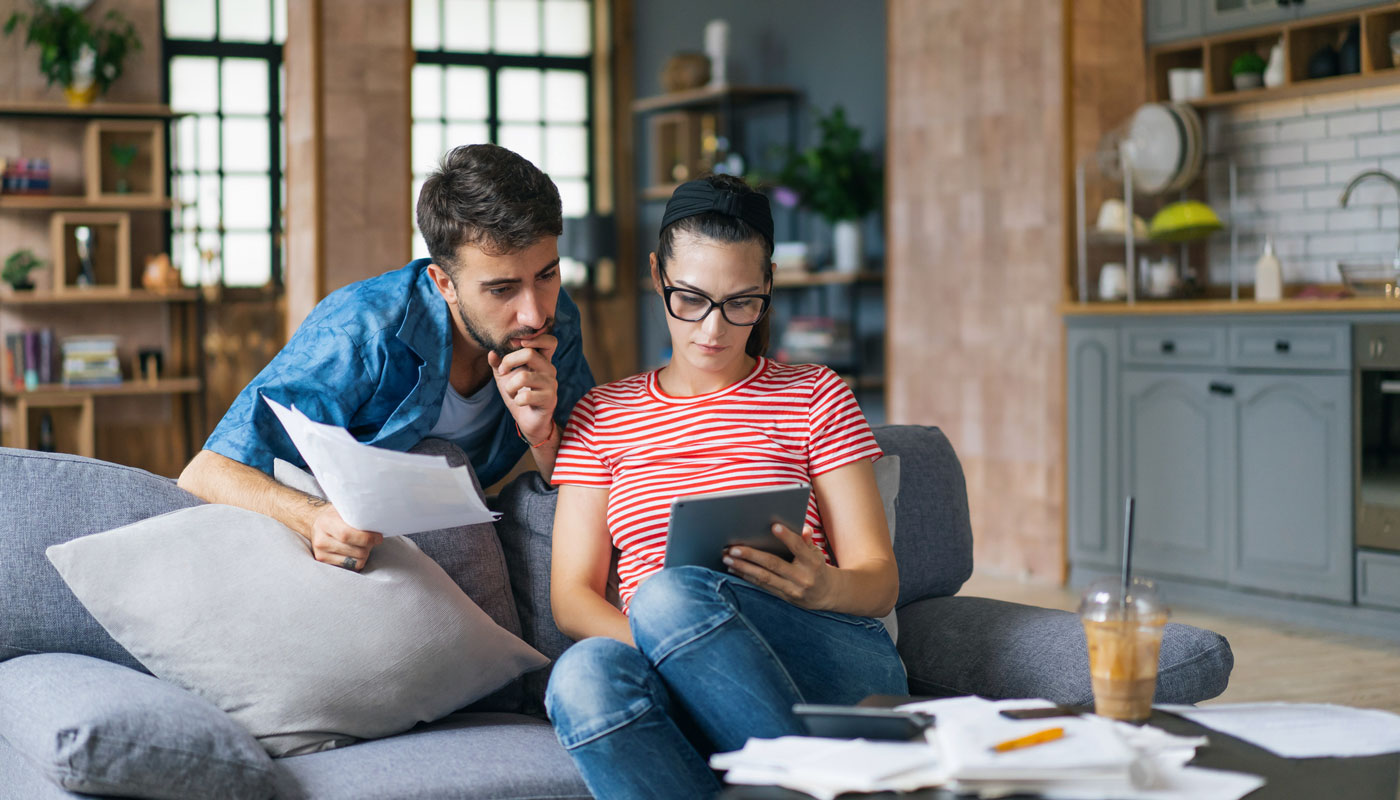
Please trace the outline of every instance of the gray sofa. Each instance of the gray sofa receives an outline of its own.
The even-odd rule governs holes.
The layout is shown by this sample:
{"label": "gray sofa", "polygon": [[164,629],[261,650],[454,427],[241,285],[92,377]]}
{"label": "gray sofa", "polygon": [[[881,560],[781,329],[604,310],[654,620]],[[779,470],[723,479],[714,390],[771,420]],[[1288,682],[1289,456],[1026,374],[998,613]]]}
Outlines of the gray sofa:
{"label": "gray sofa", "polygon": [[[127,467],[72,456],[0,449],[0,610],[0,700],[12,679],[11,696],[23,700],[0,715],[0,795],[38,799],[78,797],[53,782],[81,760],[91,778],[96,760],[122,758],[122,744],[68,730],[57,735],[87,744],[64,763],[38,763],[21,737],[65,723],[58,715],[123,704],[177,718],[185,701],[204,701],[153,677],[87,614],[44,556],[45,547],[85,535],[110,529],[200,502],[165,479]],[[955,595],[972,571],[972,544],[963,474],[950,444],[936,427],[890,426],[875,430],[882,448],[901,459],[895,543],[901,578],[898,646],[908,668],[910,693],[931,696],[978,694],[989,697],[1043,697],[1070,705],[1092,702],[1084,639],[1075,614]],[[540,670],[463,712],[402,734],[325,752],[268,761],[253,791],[284,798],[587,798],[586,789],[540,710],[547,670]],[[549,548],[554,496],[534,472],[508,485],[493,502],[505,516],[495,526],[496,539],[470,553],[454,550],[454,537],[426,536],[417,542],[492,616],[552,659],[571,643],[553,625],[548,602]],[[1157,702],[1195,703],[1224,691],[1234,661],[1227,641],[1211,632],[1171,623],[1162,646]],[[196,781],[183,789],[179,774],[151,776],[154,796],[234,796]],[[117,762],[108,791],[100,781],[65,784],[96,795],[142,796],[117,779],[134,767]],[[491,609],[490,591],[505,592],[505,608]]]}

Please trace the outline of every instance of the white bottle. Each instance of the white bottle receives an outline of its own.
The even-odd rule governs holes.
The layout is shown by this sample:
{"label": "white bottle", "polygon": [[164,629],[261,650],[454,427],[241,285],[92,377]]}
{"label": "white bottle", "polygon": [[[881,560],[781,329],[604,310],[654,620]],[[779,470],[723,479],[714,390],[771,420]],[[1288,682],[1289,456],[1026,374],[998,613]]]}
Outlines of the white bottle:
{"label": "white bottle", "polygon": [[1255,300],[1259,302],[1275,302],[1282,299],[1282,278],[1280,261],[1275,255],[1272,238],[1267,237],[1264,252],[1255,264]]}
{"label": "white bottle", "polygon": [[1283,85],[1284,81],[1284,60],[1283,45],[1281,41],[1272,47],[1270,55],[1263,78],[1264,85],[1271,88]]}

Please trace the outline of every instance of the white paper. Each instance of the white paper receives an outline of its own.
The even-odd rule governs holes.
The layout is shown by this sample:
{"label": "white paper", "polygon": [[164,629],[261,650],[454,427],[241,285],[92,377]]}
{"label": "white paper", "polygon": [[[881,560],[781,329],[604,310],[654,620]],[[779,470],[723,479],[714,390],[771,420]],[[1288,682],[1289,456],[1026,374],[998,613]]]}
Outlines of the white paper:
{"label": "white paper", "polygon": [[1208,728],[1236,737],[1285,758],[1339,757],[1368,756],[1400,751],[1400,715],[1375,709],[1361,709],[1328,704],[1256,703],[1207,705],[1199,707],[1163,705],[1159,709],[1179,715]]}
{"label": "white paper", "polygon": [[313,421],[294,407],[288,408],[264,396],[330,501],[347,524],[361,530],[377,532],[387,537],[493,521],[500,517],[488,509],[474,487],[467,466],[449,467],[444,456],[402,453],[360,443],[343,428]]}
{"label": "white paper", "polygon": [[935,750],[923,742],[893,742],[791,736],[774,739],[749,739],[743,750],[711,756],[711,768],[727,771],[726,781],[732,784],[775,785],[803,792],[823,800],[848,792],[908,791],[941,784],[943,777]]}

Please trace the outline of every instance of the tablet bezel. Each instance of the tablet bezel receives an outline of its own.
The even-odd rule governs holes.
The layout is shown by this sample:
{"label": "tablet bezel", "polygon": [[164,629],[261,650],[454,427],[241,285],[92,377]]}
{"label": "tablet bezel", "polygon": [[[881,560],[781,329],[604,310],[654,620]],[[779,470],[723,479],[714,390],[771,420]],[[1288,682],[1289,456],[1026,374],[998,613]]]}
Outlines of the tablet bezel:
{"label": "tablet bezel", "polygon": [[733,545],[752,547],[791,561],[794,554],[770,531],[773,522],[781,522],[795,532],[801,533],[812,487],[807,482],[680,497],[672,500],[668,522],[664,567],[701,566],[723,572],[726,568],[722,561],[724,549]]}

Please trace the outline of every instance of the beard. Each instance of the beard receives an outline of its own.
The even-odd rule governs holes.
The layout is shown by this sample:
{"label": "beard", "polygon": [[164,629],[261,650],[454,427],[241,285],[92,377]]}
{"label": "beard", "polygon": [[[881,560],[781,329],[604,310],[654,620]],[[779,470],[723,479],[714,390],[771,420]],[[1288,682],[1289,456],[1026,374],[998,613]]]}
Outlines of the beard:
{"label": "beard", "polygon": [[551,331],[554,323],[554,317],[548,317],[540,329],[519,328],[506,333],[498,338],[494,337],[474,320],[458,296],[458,309],[467,333],[479,347],[503,357],[522,348],[511,343],[512,339],[530,338]]}

